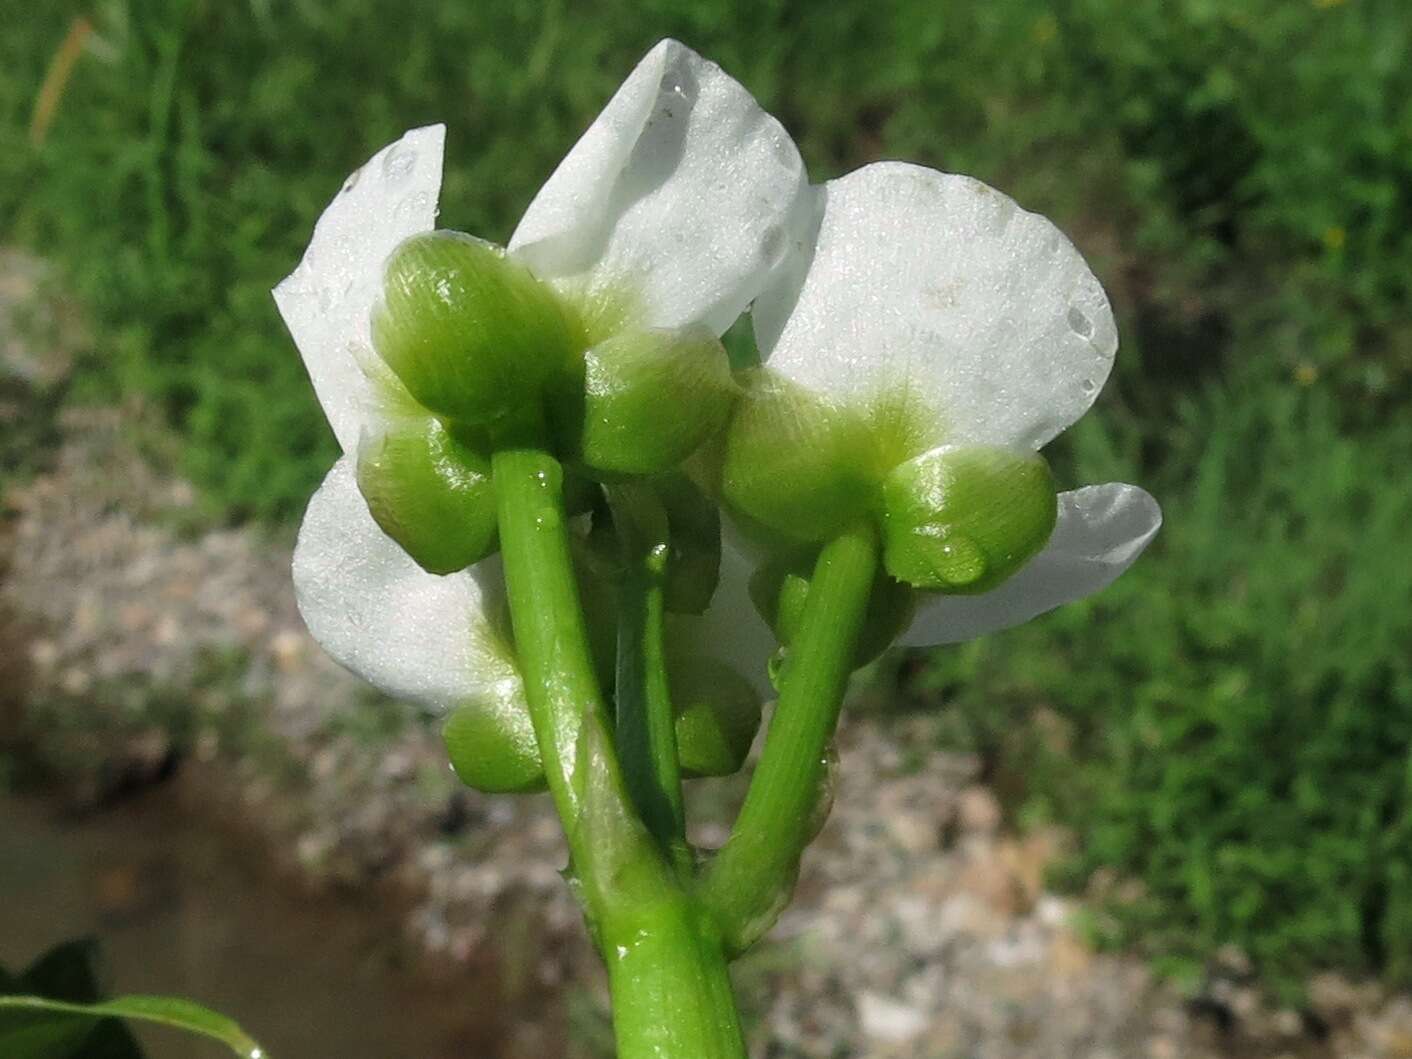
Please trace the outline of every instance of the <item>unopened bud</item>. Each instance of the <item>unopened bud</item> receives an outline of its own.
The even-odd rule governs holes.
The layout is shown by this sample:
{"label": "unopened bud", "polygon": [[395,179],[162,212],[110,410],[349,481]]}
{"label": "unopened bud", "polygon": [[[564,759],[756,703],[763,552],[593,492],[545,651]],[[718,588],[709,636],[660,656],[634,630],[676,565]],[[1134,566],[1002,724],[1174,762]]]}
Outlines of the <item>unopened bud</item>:
{"label": "unopened bud", "polygon": [[748,680],[721,662],[703,656],[687,656],[673,659],[669,667],[671,692],[676,715],[675,730],[682,773],[690,777],[732,775],[741,768],[758,731],[761,720],[760,698]]}
{"label": "unopened bud", "polygon": [[527,793],[545,790],[546,782],[528,709],[521,694],[501,698],[487,697],[460,706],[451,713],[442,728],[442,736],[454,771],[466,786],[488,793]]}
{"label": "unopened bud", "polygon": [[372,338],[377,352],[420,404],[441,415],[470,423],[495,424],[537,412],[545,384],[572,362],[573,342],[565,312],[554,292],[498,247],[458,232],[436,231],[410,237],[394,250],[386,265],[383,301],[372,312]]}
{"label": "unopened bud", "polygon": [[357,457],[357,482],[373,517],[386,534],[398,543],[423,569],[435,574],[446,574],[465,569],[495,551],[497,537],[496,503],[488,460],[458,440],[436,416],[394,418],[377,433],[366,433],[360,442]]}
{"label": "unopened bud", "polygon": [[883,485],[885,567],[894,577],[916,587],[958,594],[987,592],[1017,571],[1045,545],[1055,525],[1058,501],[1047,463],[1035,453],[988,447],[944,447],[931,450],[895,468]]}

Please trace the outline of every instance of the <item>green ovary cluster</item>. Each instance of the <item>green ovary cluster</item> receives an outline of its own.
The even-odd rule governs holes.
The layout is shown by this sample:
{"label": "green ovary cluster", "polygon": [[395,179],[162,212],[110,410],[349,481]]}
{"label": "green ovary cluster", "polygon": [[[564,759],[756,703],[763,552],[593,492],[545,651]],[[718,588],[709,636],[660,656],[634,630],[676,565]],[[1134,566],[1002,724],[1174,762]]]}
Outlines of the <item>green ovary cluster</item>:
{"label": "green ovary cluster", "polygon": [[389,409],[362,438],[357,456],[359,485],[377,522],[422,566],[432,573],[452,573],[485,558],[496,548],[494,492],[488,469],[495,448],[527,445],[551,449],[567,466],[572,483],[659,474],[676,467],[722,426],[738,393],[724,349],[710,331],[652,329],[631,324],[630,298],[577,301],[543,282],[501,248],[458,232],[434,231],[411,237],[394,250],[385,267],[384,295],[371,316],[372,345],[391,376],[379,380]]}
{"label": "green ovary cluster", "polygon": [[[938,416],[928,417],[901,393],[875,401],[866,408],[844,407],[761,370],[749,383],[723,439],[720,490],[736,514],[786,564],[859,521],[872,521],[881,533],[885,569],[896,581],[913,588],[955,594],[985,593],[1008,578],[1044,547],[1055,525],[1058,498],[1046,462],[1036,453],[997,447],[947,444]],[[791,598],[801,607],[807,584],[790,591],[792,574],[775,571],[770,589],[758,588],[756,600],[783,593],[760,609],[787,641]],[[897,594],[876,590],[877,623],[897,630],[905,612]]]}

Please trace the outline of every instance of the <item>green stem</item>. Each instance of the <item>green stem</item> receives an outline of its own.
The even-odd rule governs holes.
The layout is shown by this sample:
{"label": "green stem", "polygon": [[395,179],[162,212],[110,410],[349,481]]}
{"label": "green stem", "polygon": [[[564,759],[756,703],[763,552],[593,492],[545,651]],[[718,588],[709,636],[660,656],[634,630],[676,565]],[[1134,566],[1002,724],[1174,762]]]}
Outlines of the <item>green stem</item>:
{"label": "green stem", "polygon": [[741,952],[769,929],[792,891],[802,853],[817,831],[817,809],[827,776],[827,760],[877,568],[877,539],[871,524],[843,533],[824,547],[816,564],[800,626],[784,663],[778,702],[743,806],[729,838],[710,865],[701,886],[701,894],[720,922],[730,951]]}
{"label": "green stem", "polygon": [[[517,655],[550,792],[564,824],[572,856],[581,869],[593,852],[579,841],[589,776],[581,773],[581,766],[608,770],[608,797],[622,782],[610,753],[601,761],[581,761],[590,751],[597,755],[610,746],[608,714],[595,675],[570,552],[567,522],[562,493],[563,469],[547,451],[511,448],[498,451],[492,458],[502,556]],[[584,738],[588,728],[598,738]]]}
{"label": "green stem", "polygon": [[629,790],[649,830],[679,867],[689,864],[674,713],[666,670],[664,581],[667,547],[665,543],[654,546],[628,575],[620,593],[619,630],[617,665],[617,744]]}
{"label": "green stem", "polygon": [[744,1059],[745,1053],[720,936],[696,899],[685,891],[634,811],[613,746],[606,709],[594,672],[570,553],[562,468],[547,451],[506,447],[492,457],[502,557],[517,654],[548,784],[567,836],[572,864],[587,915],[609,970],[619,1059]]}
{"label": "green stem", "polygon": [[618,485],[606,488],[621,546],[626,572],[620,591],[616,688],[617,747],[629,791],[648,828],[684,876],[693,866],[685,836],[685,821],[675,721],[666,664],[665,629],[665,586],[669,556],[669,526],[662,504],[646,486]]}

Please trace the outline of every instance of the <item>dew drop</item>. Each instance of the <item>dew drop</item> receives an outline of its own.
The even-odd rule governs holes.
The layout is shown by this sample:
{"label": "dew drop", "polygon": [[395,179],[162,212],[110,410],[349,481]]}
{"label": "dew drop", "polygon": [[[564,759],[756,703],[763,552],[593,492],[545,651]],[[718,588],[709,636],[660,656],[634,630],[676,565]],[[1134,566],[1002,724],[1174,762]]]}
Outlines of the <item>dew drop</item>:
{"label": "dew drop", "polygon": [[762,258],[766,264],[767,269],[775,267],[783,257],[785,250],[785,234],[781,225],[773,225],[762,233],[760,245]]}
{"label": "dew drop", "polygon": [[988,564],[985,553],[975,540],[964,534],[957,533],[948,537],[942,546],[936,566],[943,579],[950,585],[963,586],[974,583],[985,574]]}
{"label": "dew drop", "polygon": [[1071,330],[1076,334],[1085,339],[1091,338],[1094,332],[1093,323],[1085,313],[1076,306],[1070,306],[1067,315],[1067,322]]}
{"label": "dew drop", "polygon": [[391,181],[400,182],[410,176],[416,164],[416,153],[409,149],[398,146],[393,148],[383,160],[383,171],[386,178]]}
{"label": "dew drop", "polygon": [[1092,379],[1085,378],[1081,381],[1080,388],[1085,395],[1091,395],[1097,391],[1097,383]]}
{"label": "dew drop", "polygon": [[356,185],[361,175],[362,169],[354,171],[346,180],[342,188],[342,193],[349,193]]}

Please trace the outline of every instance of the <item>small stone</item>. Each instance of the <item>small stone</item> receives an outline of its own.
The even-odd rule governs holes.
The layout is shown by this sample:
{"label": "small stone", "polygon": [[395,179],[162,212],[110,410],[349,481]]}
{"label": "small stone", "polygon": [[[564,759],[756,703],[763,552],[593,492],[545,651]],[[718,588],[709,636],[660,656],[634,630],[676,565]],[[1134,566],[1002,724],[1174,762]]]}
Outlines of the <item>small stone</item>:
{"label": "small stone", "polygon": [[1217,950],[1214,956],[1214,961],[1218,969],[1227,976],[1241,979],[1249,977],[1253,972],[1253,965],[1248,955],[1237,945],[1228,943]]}
{"label": "small stone", "polygon": [[941,830],[937,827],[935,819],[914,813],[900,813],[889,818],[887,824],[890,834],[899,847],[911,854],[923,854],[938,848]]}
{"label": "small stone", "polygon": [[999,829],[1003,816],[1001,808],[993,793],[984,786],[974,785],[963,790],[958,797],[957,816],[962,829],[971,833],[992,834]]}
{"label": "small stone", "polygon": [[860,1026],[866,1035],[880,1041],[896,1044],[906,1043],[920,1036],[927,1029],[928,1019],[923,1011],[888,997],[873,992],[864,992],[859,995],[856,1004]]}
{"label": "small stone", "polygon": [[60,648],[52,639],[39,639],[30,644],[29,656],[32,663],[37,669],[46,670],[52,668],[58,660],[60,655]]}
{"label": "small stone", "polygon": [[1346,979],[1336,973],[1322,973],[1312,977],[1307,986],[1307,995],[1310,1008],[1329,1024],[1335,1025],[1345,1022],[1351,1014],[1357,1011],[1360,1005],[1360,990]]}

